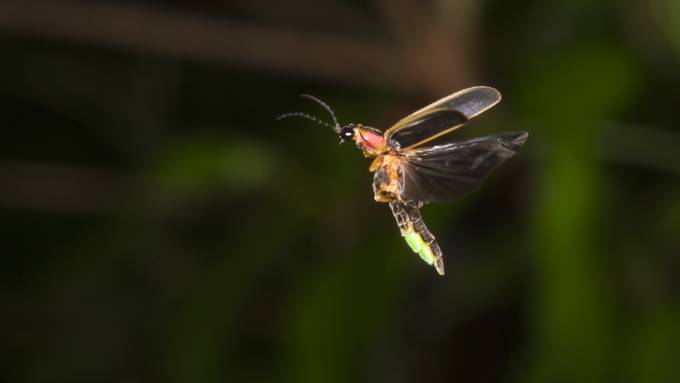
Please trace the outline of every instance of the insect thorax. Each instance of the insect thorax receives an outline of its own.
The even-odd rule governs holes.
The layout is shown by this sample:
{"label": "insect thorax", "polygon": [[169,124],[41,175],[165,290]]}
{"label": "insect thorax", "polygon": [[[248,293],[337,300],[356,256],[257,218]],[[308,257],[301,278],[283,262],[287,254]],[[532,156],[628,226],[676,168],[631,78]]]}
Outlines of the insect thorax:
{"label": "insect thorax", "polygon": [[370,157],[376,156],[386,151],[386,145],[381,131],[375,128],[358,124],[355,126],[355,138],[354,138],[358,148],[363,151],[365,156]]}
{"label": "insect thorax", "polygon": [[398,200],[400,200],[403,189],[403,184],[402,171],[398,157],[393,155],[386,155],[381,156],[382,160],[381,166],[375,171],[373,184],[374,198],[377,202],[388,202]]}

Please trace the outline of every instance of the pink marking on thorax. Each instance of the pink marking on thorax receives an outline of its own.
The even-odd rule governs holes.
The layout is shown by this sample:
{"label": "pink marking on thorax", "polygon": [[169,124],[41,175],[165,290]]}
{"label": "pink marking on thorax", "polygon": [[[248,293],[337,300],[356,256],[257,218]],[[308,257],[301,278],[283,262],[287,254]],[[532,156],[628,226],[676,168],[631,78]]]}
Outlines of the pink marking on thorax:
{"label": "pink marking on thorax", "polygon": [[378,134],[371,130],[359,128],[358,130],[359,134],[359,138],[362,144],[367,147],[371,149],[376,149],[381,150],[385,144],[384,139],[382,135]]}

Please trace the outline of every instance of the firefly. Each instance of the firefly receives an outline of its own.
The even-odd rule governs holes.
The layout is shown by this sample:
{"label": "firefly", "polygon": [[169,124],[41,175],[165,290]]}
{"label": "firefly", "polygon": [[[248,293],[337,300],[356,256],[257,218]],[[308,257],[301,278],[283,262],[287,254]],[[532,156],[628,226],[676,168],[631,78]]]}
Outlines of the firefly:
{"label": "firefly", "polygon": [[340,142],[353,141],[366,158],[374,158],[368,169],[373,173],[373,189],[375,201],[388,204],[404,239],[413,252],[440,274],[444,275],[443,253],[434,237],[425,224],[419,210],[426,204],[437,201],[454,201],[478,189],[491,172],[515,154],[527,139],[528,133],[524,131],[500,134],[459,141],[446,141],[444,136],[463,126],[470,120],[497,104],[501,99],[501,93],[492,87],[476,86],[454,93],[430,104],[403,118],[384,131],[358,123],[340,125],[333,110],[326,103],[311,95],[301,95],[319,104],[331,115],[332,124],[305,113],[296,112],[283,114],[277,118],[301,117],[329,127],[339,136]]}

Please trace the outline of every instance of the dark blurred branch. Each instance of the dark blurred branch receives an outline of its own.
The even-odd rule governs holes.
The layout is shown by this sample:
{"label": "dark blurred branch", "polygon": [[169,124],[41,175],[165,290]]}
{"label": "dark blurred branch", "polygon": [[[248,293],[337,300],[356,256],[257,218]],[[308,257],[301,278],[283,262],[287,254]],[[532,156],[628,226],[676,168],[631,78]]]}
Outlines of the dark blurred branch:
{"label": "dark blurred branch", "polygon": [[[680,158],[677,154],[677,149],[680,145],[680,134],[673,130],[663,127],[632,124],[619,121],[602,120],[593,124],[602,128],[600,147],[597,159],[609,164],[616,164],[640,168],[649,171],[663,172],[671,176],[680,176]],[[526,120],[516,126],[519,129],[530,131],[533,139],[539,143],[528,148],[533,155],[535,160],[542,161],[553,156],[553,145],[547,137],[540,132],[542,128],[550,125],[544,120]]]}
{"label": "dark blurred branch", "polygon": [[7,208],[14,208],[34,210],[43,210],[76,213],[86,213],[107,212],[122,206],[124,193],[126,189],[123,177],[110,171],[79,168],[47,164],[34,164],[15,162],[1,162],[0,167],[0,178],[2,182],[0,189],[0,206]]}
{"label": "dark blurred branch", "polygon": [[280,24],[313,29],[322,28],[329,31],[345,33],[354,36],[377,36],[384,34],[381,27],[371,16],[354,9],[345,2],[330,0],[294,0],[282,1],[260,0],[242,0],[233,2],[233,6],[263,21],[270,21]]}
{"label": "dark blurred branch", "polygon": [[[78,213],[93,213],[113,211],[126,205],[125,197],[134,186],[125,175],[102,169],[89,169],[81,167],[4,161],[0,163],[0,207]],[[680,136],[675,132],[652,127],[633,126],[614,122],[602,121],[606,138],[602,143],[602,161],[635,166],[648,170],[665,172],[671,175],[680,176],[680,162],[675,149],[680,146]],[[549,152],[535,154],[539,157],[551,156]],[[536,124],[532,123],[525,126],[529,128]]]}
{"label": "dark blurred branch", "polygon": [[477,10],[481,5],[479,1],[463,0],[454,1],[438,0],[434,1],[402,0],[398,1],[382,0],[373,0],[381,13],[384,24],[393,34],[399,43],[403,64],[416,77],[428,94],[442,96],[456,89],[476,84],[475,44],[477,32]]}
{"label": "dark blurred branch", "polygon": [[[382,42],[369,40],[328,35],[323,33],[298,32],[269,26],[241,23],[154,7],[120,3],[77,1],[4,0],[0,4],[0,31],[55,40],[63,40],[104,45],[144,52],[173,55],[187,58],[216,61],[303,76],[312,76],[337,81],[393,87],[404,90],[417,90],[423,87],[418,78],[400,64],[402,56]],[[448,72],[453,77],[454,70]]]}
{"label": "dark blurred branch", "polygon": [[677,154],[680,143],[680,135],[676,131],[650,126],[634,125],[611,121],[604,121],[603,126],[603,158],[612,162],[637,166],[648,169],[670,173],[676,176],[680,176],[680,158]]}

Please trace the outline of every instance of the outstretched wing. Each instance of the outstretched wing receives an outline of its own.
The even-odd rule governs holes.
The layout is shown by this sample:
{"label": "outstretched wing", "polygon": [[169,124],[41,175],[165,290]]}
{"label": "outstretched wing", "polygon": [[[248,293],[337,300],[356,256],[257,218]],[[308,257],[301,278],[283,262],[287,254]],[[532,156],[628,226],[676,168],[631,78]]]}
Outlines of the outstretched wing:
{"label": "outstretched wing", "polygon": [[478,86],[462,90],[439,100],[421,109],[402,119],[385,131],[384,137],[386,142],[393,148],[399,150],[405,150],[414,148],[452,131],[463,125],[469,120],[490,108],[501,100],[501,94],[494,88],[483,86]]}
{"label": "outstretched wing", "polygon": [[432,201],[455,200],[479,188],[483,181],[492,171],[514,155],[519,148],[526,140],[528,136],[528,132],[516,132],[478,138],[460,142],[455,142],[414,151],[408,154],[401,163],[401,199],[405,201],[413,201],[426,203]]}

